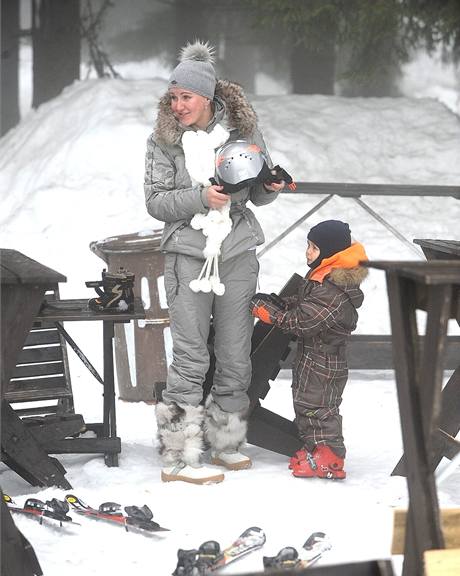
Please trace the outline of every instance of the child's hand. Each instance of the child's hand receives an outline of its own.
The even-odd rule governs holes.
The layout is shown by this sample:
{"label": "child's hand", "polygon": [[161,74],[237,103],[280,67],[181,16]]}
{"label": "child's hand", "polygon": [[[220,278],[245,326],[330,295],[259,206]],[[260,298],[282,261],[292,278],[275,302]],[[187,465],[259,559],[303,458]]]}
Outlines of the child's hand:
{"label": "child's hand", "polygon": [[283,310],[287,310],[289,308],[289,304],[288,303],[284,301],[284,299],[275,293],[271,293],[269,296],[272,302],[277,306]]}
{"label": "child's hand", "polygon": [[251,300],[250,305],[250,310],[251,314],[268,324],[274,324],[276,321],[276,315],[284,309],[276,303],[271,295],[257,292]]}

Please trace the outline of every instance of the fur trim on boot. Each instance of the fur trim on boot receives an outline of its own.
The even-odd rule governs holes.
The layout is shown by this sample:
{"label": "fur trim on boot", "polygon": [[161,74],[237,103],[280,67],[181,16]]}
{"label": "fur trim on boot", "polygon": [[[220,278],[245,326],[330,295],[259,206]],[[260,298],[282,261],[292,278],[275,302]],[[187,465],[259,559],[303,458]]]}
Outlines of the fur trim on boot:
{"label": "fur trim on boot", "polygon": [[204,427],[206,438],[211,446],[212,464],[223,466],[230,470],[237,470],[249,468],[252,464],[250,458],[239,452],[239,448],[245,443],[247,430],[247,422],[244,418],[242,413],[230,413],[224,412],[209,396],[205,405],[205,412]]}
{"label": "fur trim on boot", "polygon": [[189,405],[182,407],[174,403],[168,404],[161,402],[156,405],[156,411],[159,445],[159,451],[165,467],[170,467],[176,465],[181,462],[192,467],[196,467],[200,466],[200,457],[203,451],[203,406],[196,407]]}

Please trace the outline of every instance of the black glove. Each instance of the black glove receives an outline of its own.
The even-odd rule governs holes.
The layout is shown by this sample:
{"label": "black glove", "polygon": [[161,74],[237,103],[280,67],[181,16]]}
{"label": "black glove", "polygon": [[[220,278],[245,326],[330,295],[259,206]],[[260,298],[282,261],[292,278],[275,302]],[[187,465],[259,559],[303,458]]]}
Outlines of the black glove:
{"label": "black glove", "polygon": [[283,300],[280,296],[275,293],[268,294],[264,293],[257,293],[253,296],[252,300],[257,300],[265,302],[271,305],[273,305],[282,310],[288,310],[288,303]]}
{"label": "black glove", "polygon": [[275,293],[271,293],[269,296],[274,304],[276,305],[283,310],[287,310],[289,307],[288,303],[284,301],[282,297],[281,297]]}
{"label": "black glove", "polygon": [[287,304],[283,301],[281,297],[274,293],[269,294],[265,293],[256,293],[252,298],[252,302],[257,301],[259,305],[262,302],[283,310],[287,309]]}
{"label": "black glove", "polygon": [[284,181],[288,187],[292,190],[296,190],[296,185],[291,176],[287,171],[278,165],[277,165],[270,169],[266,163],[262,169],[258,177],[261,181],[267,184],[278,183]]}
{"label": "black glove", "polygon": [[275,322],[277,313],[288,309],[288,305],[278,295],[274,294],[256,293],[251,300],[249,308],[252,315],[260,319],[266,323],[271,324]]}

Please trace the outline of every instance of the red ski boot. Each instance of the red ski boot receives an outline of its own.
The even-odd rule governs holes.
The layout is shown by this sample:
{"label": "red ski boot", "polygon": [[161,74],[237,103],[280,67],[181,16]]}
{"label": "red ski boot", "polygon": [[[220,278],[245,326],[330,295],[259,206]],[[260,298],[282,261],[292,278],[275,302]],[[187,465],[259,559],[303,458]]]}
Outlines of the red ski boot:
{"label": "red ski boot", "polygon": [[306,459],[292,465],[292,472],[295,477],[316,477],[330,479],[343,479],[347,476],[343,469],[344,463],[344,459],[339,457],[326,445],[318,445],[313,453],[306,453]]}
{"label": "red ski boot", "polygon": [[301,462],[307,458],[307,452],[304,448],[300,450],[296,451],[294,455],[290,458],[289,463],[289,469],[293,469],[293,467]]}

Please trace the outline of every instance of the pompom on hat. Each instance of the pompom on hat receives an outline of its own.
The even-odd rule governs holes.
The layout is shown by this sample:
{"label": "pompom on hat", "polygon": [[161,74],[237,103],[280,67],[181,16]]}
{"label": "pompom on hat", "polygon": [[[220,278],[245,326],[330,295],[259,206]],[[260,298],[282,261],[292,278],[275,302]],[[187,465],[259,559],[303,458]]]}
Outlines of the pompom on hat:
{"label": "pompom on hat", "polygon": [[309,266],[313,268],[317,267],[323,259],[328,258],[335,254],[344,250],[351,246],[351,232],[348,224],[338,220],[327,220],[317,224],[310,229],[307,238],[319,248],[320,252],[319,257]]}
{"label": "pompom on hat", "polygon": [[196,40],[193,44],[189,43],[181,49],[180,62],[173,71],[169,80],[169,88],[179,87],[193,92],[211,100],[213,99],[216,85],[216,74],[213,66],[214,58],[214,49],[207,42],[203,42]]}

